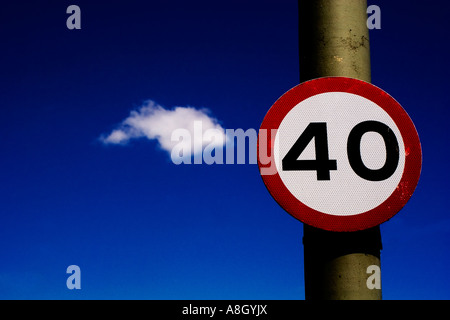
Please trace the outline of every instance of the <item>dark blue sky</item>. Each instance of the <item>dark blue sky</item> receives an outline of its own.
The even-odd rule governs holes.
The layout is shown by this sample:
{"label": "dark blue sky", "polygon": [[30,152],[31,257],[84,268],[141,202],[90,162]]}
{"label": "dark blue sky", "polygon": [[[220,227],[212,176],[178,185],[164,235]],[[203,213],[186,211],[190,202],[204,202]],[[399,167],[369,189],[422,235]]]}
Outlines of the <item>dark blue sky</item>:
{"label": "dark blue sky", "polygon": [[[299,82],[297,15],[297,1],[127,1],[18,1],[3,3],[0,9],[0,34],[2,41],[0,87],[0,299],[304,299],[302,224],[283,211],[266,190],[256,165],[174,165],[155,140],[135,139],[125,146],[104,145],[98,141],[99,136],[113,129],[134,110],[150,99],[169,109],[175,106],[189,106],[208,109],[224,128],[258,128],[274,100]],[[431,6],[420,1],[369,1],[381,7],[381,30],[371,30],[372,81],[399,101],[414,121],[422,143],[423,157],[422,175],[415,193],[402,211],[382,226],[383,248],[381,258],[384,299],[450,299],[450,279],[448,275],[450,238],[448,149],[450,106],[448,94],[449,50],[447,28],[449,5],[444,1],[435,1]],[[66,268],[73,263],[81,268],[81,290],[67,290],[66,285]],[[66,8],[75,3],[81,8],[81,30],[68,30]]]}

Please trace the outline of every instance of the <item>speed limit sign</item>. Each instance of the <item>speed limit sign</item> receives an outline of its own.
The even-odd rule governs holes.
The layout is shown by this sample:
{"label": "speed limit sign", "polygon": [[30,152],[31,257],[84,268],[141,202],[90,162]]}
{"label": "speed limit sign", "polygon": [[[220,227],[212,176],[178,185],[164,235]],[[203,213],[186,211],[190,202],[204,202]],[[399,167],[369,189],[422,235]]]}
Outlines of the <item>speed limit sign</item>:
{"label": "speed limit sign", "polygon": [[[383,90],[369,83],[359,80],[342,77],[328,77],[308,81],[296,86],[279,98],[269,110],[262,123],[260,131],[273,132],[270,138],[258,143],[258,163],[264,183],[275,200],[290,214],[301,221],[314,227],[332,231],[354,231],[366,229],[380,224],[391,218],[404,206],[411,196],[419,180],[422,159],[420,141],[413,123],[399,103]],[[272,163],[263,160],[260,155],[263,142]],[[271,165],[276,169],[268,173],[264,168]]]}

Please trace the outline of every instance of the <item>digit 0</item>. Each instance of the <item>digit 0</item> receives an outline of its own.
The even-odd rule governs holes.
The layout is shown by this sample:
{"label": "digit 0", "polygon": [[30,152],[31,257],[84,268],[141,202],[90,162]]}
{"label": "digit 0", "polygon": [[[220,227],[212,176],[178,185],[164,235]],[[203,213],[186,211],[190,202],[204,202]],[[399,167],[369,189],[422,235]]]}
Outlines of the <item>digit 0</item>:
{"label": "digit 0", "polygon": [[[350,165],[355,173],[362,178],[371,181],[381,181],[387,179],[394,174],[399,162],[399,147],[397,139],[390,127],[378,121],[365,121],[356,125],[350,132],[347,142],[347,152]],[[383,166],[379,169],[371,169],[365,166],[362,160],[361,153],[361,137],[368,132],[375,132],[381,135],[384,141],[386,150],[386,160]]]}

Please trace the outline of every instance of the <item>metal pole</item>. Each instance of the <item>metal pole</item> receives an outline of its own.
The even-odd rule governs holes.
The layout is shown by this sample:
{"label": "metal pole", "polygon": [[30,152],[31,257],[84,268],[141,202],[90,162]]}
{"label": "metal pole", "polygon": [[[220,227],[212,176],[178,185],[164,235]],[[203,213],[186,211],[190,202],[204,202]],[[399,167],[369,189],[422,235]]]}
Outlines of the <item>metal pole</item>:
{"label": "metal pole", "polygon": [[[300,76],[301,82],[320,77],[329,76],[342,76],[360,79],[371,82],[369,39],[368,29],[366,25],[367,15],[367,0],[299,0],[299,42]],[[309,300],[321,300],[325,299],[350,300],[358,299],[381,300],[381,289],[369,289],[367,283],[369,266],[380,266],[381,235],[379,227],[357,232],[331,232],[318,229],[305,224],[303,238],[304,249],[305,297]]]}

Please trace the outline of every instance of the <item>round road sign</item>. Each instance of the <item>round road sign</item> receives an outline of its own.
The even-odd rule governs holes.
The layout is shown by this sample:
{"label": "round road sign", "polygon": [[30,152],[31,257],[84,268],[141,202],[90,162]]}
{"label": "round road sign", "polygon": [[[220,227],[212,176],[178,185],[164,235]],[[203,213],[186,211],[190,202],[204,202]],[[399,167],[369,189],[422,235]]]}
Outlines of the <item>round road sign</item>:
{"label": "round road sign", "polygon": [[[378,87],[360,80],[342,77],[327,77],[304,82],[291,89],[278,99],[270,109],[262,122],[258,146],[258,163],[264,183],[275,200],[292,216],[311,226],[332,231],[354,231],[366,229],[382,223],[394,216],[409,200],[419,180],[422,159],[420,141],[413,123],[399,103]],[[267,139],[261,139],[262,131]]]}

